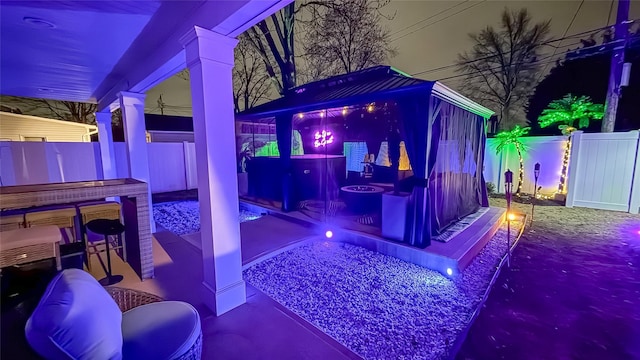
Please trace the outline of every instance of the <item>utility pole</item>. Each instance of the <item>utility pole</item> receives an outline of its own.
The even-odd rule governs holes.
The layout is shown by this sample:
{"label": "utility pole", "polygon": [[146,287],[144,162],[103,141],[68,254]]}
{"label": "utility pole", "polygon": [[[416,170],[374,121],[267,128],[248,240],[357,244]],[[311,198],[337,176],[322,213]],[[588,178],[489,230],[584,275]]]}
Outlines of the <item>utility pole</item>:
{"label": "utility pole", "polygon": [[165,103],[164,104],[162,97],[162,93],[159,97],[160,98],[157,101],[159,109],[160,107],[161,115],[164,115],[164,111]]}
{"label": "utility pole", "polygon": [[629,29],[628,16],[629,16],[630,0],[618,0],[617,13],[615,28],[614,42],[617,42],[611,58],[610,75],[605,108],[605,113],[603,118],[601,132],[613,132],[614,130],[619,98],[621,94],[621,79],[624,62],[625,50]]}

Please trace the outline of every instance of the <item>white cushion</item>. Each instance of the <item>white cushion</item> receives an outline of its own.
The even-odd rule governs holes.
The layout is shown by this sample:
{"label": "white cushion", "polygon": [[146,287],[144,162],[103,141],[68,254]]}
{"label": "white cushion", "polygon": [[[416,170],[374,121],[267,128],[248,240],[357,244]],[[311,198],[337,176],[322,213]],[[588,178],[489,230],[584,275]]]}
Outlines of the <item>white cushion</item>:
{"label": "white cushion", "polygon": [[79,360],[100,359],[118,360],[122,358],[122,334],[121,330],[122,314],[114,300],[106,291],[90,274],[78,269],[67,269],[58,274],[50,283],[38,305],[27,322],[25,329],[26,337],[30,345],[38,354],[47,359],[75,359]]}
{"label": "white cushion", "polygon": [[134,308],[124,313],[122,318],[123,348],[123,359],[143,359],[166,360],[178,358],[189,350],[196,342],[201,333],[201,328],[199,315],[196,309],[188,303],[176,301],[164,301],[144,305]]}

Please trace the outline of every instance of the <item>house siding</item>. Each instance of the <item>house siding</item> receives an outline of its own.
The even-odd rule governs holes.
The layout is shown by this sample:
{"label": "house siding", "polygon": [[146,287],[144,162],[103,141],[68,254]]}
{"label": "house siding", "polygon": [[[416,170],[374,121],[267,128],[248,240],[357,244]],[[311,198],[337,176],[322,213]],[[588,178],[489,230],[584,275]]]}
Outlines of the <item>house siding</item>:
{"label": "house siding", "polygon": [[0,112],[0,141],[24,141],[24,137],[45,137],[47,142],[85,142],[90,141],[89,137],[85,135],[93,129],[71,123],[67,123],[64,121],[53,121],[36,117],[13,114]]}

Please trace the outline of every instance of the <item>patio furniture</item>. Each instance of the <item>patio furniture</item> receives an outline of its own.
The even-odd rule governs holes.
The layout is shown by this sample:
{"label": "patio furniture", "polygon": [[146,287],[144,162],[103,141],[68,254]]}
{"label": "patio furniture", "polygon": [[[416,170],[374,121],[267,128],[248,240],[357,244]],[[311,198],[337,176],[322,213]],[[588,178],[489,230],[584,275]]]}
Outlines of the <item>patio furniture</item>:
{"label": "patio furniture", "polygon": [[107,266],[105,269],[106,277],[100,280],[100,283],[105,286],[112,285],[124,280],[122,275],[113,275],[112,271],[110,249],[110,243],[109,236],[116,236],[119,244],[121,241],[122,234],[125,230],[125,226],[121,224],[119,220],[105,219],[95,219],[88,222],[86,226],[88,230],[96,234],[103,236],[105,240],[104,242],[106,250]]}
{"label": "patio furniture", "polygon": [[14,213],[10,214],[0,214],[0,231],[14,230],[25,227],[24,213]]}
{"label": "patio furniture", "polygon": [[77,237],[76,230],[76,211],[74,205],[55,205],[53,206],[41,207],[27,210],[24,216],[25,218],[25,224],[27,228],[51,225],[57,226],[63,237],[64,243],[68,243],[75,242]]}
{"label": "patio furniture", "polygon": [[124,236],[125,242],[123,252],[125,260],[142,279],[153,278],[152,243],[148,185],[138,180],[128,178],[126,179],[118,179],[42,184],[10,186],[0,186],[0,192],[2,196],[1,207],[6,210],[22,209],[38,206],[44,206],[92,201],[102,201],[106,198],[119,197],[121,205],[123,222],[126,228]]}
{"label": "patio furniture", "polygon": [[196,360],[201,359],[202,345],[202,334],[199,314],[190,304],[178,301],[164,301],[158,296],[129,289],[115,288],[103,288],[90,274],[78,269],[69,269],[61,272],[50,282],[44,295],[26,323],[25,332],[28,343],[38,354],[46,359],[67,359],[71,358],[79,360],[100,359],[165,359]]}
{"label": "patio furniture", "polygon": [[348,209],[355,214],[362,214],[366,213],[368,214],[375,213],[380,210],[382,198],[382,194],[384,193],[384,189],[378,186],[364,185],[351,185],[349,186],[345,186],[341,188],[342,197]]}
{"label": "patio furniture", "polygon": [[[106,251],[105,236],[98,234],[87,229],[87,225],[90,221],[98,219],[107,219],[121,221],[121,206],[118,202],[112,201],[93,201],[77,204],[76,206],[79,214],[80,224],[81,236],[86,242],[86,261],[88,270],[91,271],[91,267],[90,263],[91,255],[99,255],[99,253]],[[122,251],[120,254],[124,261],[127,261],[126,253],[126,249],[122,241],[122,237],[117,237],[115,243],[112,241],[109,245],[114,250]],[[113,237],[107,237],[107,240],[113,240]],[[105,272],[108,270],[105,267]]]}
{"label": "patio furniture", "polygon": [[62,237],[59,230],[56,226],[50,225],[32,228],[24,228],[0,232],[0,268],[24,264],[55,257],[57,270],[61,269],[59,246]]}

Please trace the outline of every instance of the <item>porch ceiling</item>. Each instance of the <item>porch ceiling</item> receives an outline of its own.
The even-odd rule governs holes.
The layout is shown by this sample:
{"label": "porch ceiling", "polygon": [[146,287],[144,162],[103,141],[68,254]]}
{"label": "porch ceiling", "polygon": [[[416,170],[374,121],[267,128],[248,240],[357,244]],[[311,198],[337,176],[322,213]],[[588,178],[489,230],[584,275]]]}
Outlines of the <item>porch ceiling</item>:
{"label": "porch ceiling", "polygon": [[185,67],[184,53],[179,38],[195,25],[213,30],[223,35],[235,36],[285,5],[292,0],[239,0],[217,1],[193,0],[182,1],[166,0],[143,1],[1,1],[0,6],[0,94],[72,101],[97,102],[101,109],[113,104],[119,91],[144,92]]}

